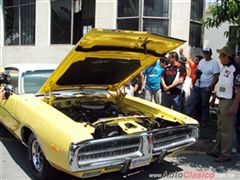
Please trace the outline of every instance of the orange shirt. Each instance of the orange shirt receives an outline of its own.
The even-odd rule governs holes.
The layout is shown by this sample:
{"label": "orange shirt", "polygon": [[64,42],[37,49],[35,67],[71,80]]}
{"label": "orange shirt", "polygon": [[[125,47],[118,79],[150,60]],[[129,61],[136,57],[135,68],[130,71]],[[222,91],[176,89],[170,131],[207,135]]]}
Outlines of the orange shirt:
{"label": "orange shirt", "polygon": [[196,64],[191,60],[193,59],[190,59],[187,61],[189,65],[189,68],[186,69],[188,69],[187,72],[187,76],[189,76],[192,80],[192,82],[193,86],[196,82],[196,76],[197,64]]}

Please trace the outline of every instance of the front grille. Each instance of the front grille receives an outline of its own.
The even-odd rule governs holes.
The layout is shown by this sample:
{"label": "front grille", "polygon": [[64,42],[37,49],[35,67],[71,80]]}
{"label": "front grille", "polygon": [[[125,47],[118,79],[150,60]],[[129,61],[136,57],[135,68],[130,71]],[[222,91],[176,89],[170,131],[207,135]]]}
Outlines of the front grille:
{"label": "front grille", "polygon": [[182,145],[186,143],[183,141],[187,140],[193,136],[193,129],[189,128],[181,128],[179,129],[171,129],[163,131],[159,131],[153,134],[153,147],[154,151],[165,150],[167,150],[176,143],[178,143],[180,146],[182,141]]}
{"label": "front grille", "polygon": [[107,158],[114,157],[123,156],[127,155],[132,154],[138,151],[140,146],[140,138],[138,137],[134,138],[132,138],[122,139],[116,140],[116,139],[108,141],[101,142],[101,141],[88,144],[79,149],[78,154],[78,160],[80,161],[95,160],[93,159]]}

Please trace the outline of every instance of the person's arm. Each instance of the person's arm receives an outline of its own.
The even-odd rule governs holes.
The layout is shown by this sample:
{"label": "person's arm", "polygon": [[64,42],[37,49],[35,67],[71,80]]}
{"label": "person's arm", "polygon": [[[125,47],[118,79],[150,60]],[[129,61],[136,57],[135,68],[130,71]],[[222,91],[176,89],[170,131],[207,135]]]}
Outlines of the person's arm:
{"label": "person's arm", "polygon": [[141,73],[141,78],[142,88],[141,89],[142,91],[145,90],[145,74],[143,73]]}
{"label": "person's arm", "polygon": [[138,89],[139,88],[139,84],[135,83],[133,87],[133,91],[136,92]]}
{"label": "person's arm", "polygon": [[233,115],[233,114],[237,113],[239,104],[240,102],[240,87],[236,87],[235,90],[236,94],[232,104],[231,105],[229,109],[227,114],[229,115]]}
{"label": "person's arm", "polygon": [[177,86],[183,83],[184,82],[184,78],[182,77],[179,78],[179,79],[175,81],[170,85],[167,87],[168,90]]}
{"label": "person's arm", "polygon": [[167,87],[168,90],[177,86],[183,83],[186,77],[186,68],[182,66],[183,67],[180,67],[179,71],[180,75],[179,73],[179,79],[173,81],[173,83]]}
{"label": "person's arm", "polygon": [[218,81],[218,80],[220,73],[217,73],[213,75],[213,80],[210,86],[205,88],[206,91],[213,91],[215,86]]}
{"label": "person's arm", "polygon": [[166,92],[167,90],[167,86],[165,82],[164,77],[161,77],[161,83],[164,91]]}

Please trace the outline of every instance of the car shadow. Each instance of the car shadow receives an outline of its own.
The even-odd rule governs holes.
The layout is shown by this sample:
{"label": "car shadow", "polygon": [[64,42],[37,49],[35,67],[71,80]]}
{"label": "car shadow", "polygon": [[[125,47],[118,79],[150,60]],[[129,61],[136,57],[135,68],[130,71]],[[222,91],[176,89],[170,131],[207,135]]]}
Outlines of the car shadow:
{"label": "car shadow", "polygon": [[31,173],[28,165],[27,158],[27,148],[10,133],[1,123],[0,126],[0,140],[3,145],[6,149],[15,163],[28,175],[30,179],[32,179],[34,178]]}

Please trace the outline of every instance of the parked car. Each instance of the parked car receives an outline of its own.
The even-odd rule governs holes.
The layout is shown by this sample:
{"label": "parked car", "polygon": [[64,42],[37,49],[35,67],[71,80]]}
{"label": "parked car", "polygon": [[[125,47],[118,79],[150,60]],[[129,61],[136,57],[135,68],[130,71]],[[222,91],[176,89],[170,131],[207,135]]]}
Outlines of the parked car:
{"label": "parked car", "polygon": [[[135,97],[130,96],[120,90],[120,87],[156,61],[162,56],[180,46],[184,41],[145,32],[94,29],[81,39],[51,75],[49,70],[40,75],[37,69],[25,68],[25,71],[18,71],[12,72],[10,65],[4,69],[12,75],[12,83],[15,87],[15,93],[1,103],[0,110],[1,123],[5,125],[22,143],[28,147],[28,159],[32,172],[37,179],[45,179],[51,177],[53,168],[70,174],[79,177],[87,178],[115,171],[127,172],[128,170],[148,165],[152,162],[161,160],[168,154],[193,144],[198,140],[198,122],[187,116],[154,103]],[[42,85],[46,78],[46,82]]]}

